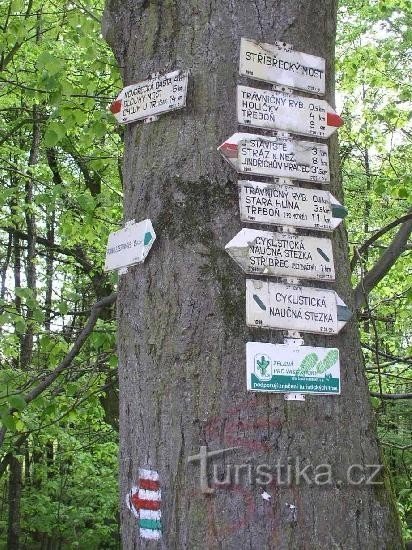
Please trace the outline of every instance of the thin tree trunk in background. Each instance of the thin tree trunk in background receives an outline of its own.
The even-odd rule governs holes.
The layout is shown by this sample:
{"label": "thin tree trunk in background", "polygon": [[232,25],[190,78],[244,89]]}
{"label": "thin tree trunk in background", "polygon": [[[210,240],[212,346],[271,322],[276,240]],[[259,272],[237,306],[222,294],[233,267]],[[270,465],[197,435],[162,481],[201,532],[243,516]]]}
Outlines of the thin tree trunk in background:
{"label": "thin tree trunk in background", "polygon": [[22,479],[22,467],[20,461],[15,457],[11,457],[10,462],[10,469],[8,489],[9,514],[8,519],[7,550],[19,550],[20,546],[20,503]]}
{"label": "thin tree trunk in background", "polygon": [[[340,348],[342,396],[308,396],[305,402],[285,402],[283,395],[254,394],[246,392],[245,349],[246,341],[283,342],[282,332],[245,327],[245,278],[223,247],[241,229],[235,173],[218,155],[216,147],[238,130],[235,103],[238,82],[264,89],[267,85],[238,77],[239,44],[241,36],[271,43],[278,39],[294,45],[294,49],[327,58],[327,101],[334,103],[334,52],[336,17],[336,0],[283,0],[229,1],[193,0],[165,2],[107,0],[103,31],[123,71],[125,86],[143,80],[152,72],[190,69],[191,75],[186,109],[163,116],[153,124],[136,123],[125,126],[124,189],[124,220],[151,218],[158,238],[144,265],[134,266],[120,278],[118,301],[118,339],[120,402],[120,499],[123,550],[152,547],[139,537],[137,521],[124,502],[138,478],[138,468],[150,468],[159,471],[162,494],[163,539],[157,546],[170,549],[353,549],[402,548],[396,510],[387,479],[383,485],[350,485],[345,477],[350,465],[382,464],[365,375],[356,321],[351,321],[337,337],[304,334],[305,344]],[[265,487],[272,499],[264,501],[260,485],[246,483],[218,488],[213,495],[202,494],[199,484],[199,464],[187,464],[188,456],[198,454],[201,445],[213,450],[231,447],[239,448],[213,460],[223,478],[226,464],[271,465],[301,462],[299,466],[330,464],[334,482],[324,487],[305,483]],[[338,281],[332,286],[353,311],[346,232],[342,226],[332,234]],[[342,200],[336,136],[329,141],[332,182],[326,189]]]}
{"label": "thin tree trunk in background", "polygon": [[[21,287],[21,249],[20,240],[17,234],[13,232],[13,268],[14,284],[14,288],[18,288]],[[16,313],[21,314],[21,298],[16,293],[14,302],[15,302]],[[21,364],[21,358],[19,354],[19,357],[14,360],[15,365],[18,366]],[[22,335],[18,332],[18,336],[20,344],[20,350],[22,343],[23,339]]]}
{"label": "thin tree trunk in background", "polygon": [[[25,216],[27,231],[26,277],[27,288],[32,290],[33,299],[36,299],[36,289],[37,281],[35,260],[36,258],[36,224],[34,198],[34,180],[30,177],[25,180]],[[31,172],[30,167],[34,166],[38,163],[40,151],[41,131],[41,110],[39,105],[33,105],[32,109],[33,117],[33,121],[30,152],[28,161],[29,173]],[[32,317],[33,315],[33,309],[28,306],[27,311],[26,331],[22,339],[21,346],[21,366],[28,366],[32,359],[33,347],[34,329]],[[36,23],[36,43],[40,43],[41,21],[41,9],[37,12]]]}
{"label": "thin tree trunk in background", "polygon": [[23,446],[24,450],[24,485],[26,486],[30,485],[31,481],[31,474],[30,469],[31,465],[30,454],[30,445],[28,441],[26,441]]}
{"label": "thin tree trunk in background", "polygon": [[[53,286],[54,265],[55,253],[51,247],[48,247],[46,251],[46,282],[45,305],[45,328],[48,332],[50,329]],[[48,148],[46,151],[46,156],[48,165],[53,175],[53,183],[56,185],[61,185],[63,184],[57,160],[56,148]],[[46,239],[53,244],[55,240],[55,229],[56,213],[54,207],[50,214],[47,215],[46,226]]]}
{"label": "thin tree trunk in background", "polygon": [[[45,318],[44,325],[46,331],[50,331],[53,288],[54,262],[54,252],[52,248],[47,248],[46,253],[46,269],[45,276],[46,280],[45,303]],[[46,237],[48,241],[54,243],[55,235],[55,210],[53,209],[51,213],[47,215],[46,226]]]}
{"label": "thin tree trunk in background", "polygon": [[[25,215],[27,231],[26,277],[27,287],[32,290],[34,299],[36,296],[36,267],[35,263],[36,255],[36,221],[34,212],[33,193],[34,182],[31,178],[27,178],[25,182]],[[21,365],[26,366],[30,364],[32,356],[33,346],[33,331],[34,331],[32,318],[33,312],[32,308],[27,307],[27,328],[22,340],[21,347]],[[33,120],[32,141],[28,163],[29,167],[37,164],[38,160],[41,135],[40,115],[39,106],[33,106]]]}
{"label": "thin tree trunk in background", "polygon": [[[6,281],[7,271],[9,267],[11,257],[12,247],[12,242],[13,238],[11,233],[8,234],[8,239],[5,258],[2,266],[0,272],[1,273],[0,278],[0,299],[4,299],[7,288],[6,287]],[[1,312],[3,308],[0,308]]]}

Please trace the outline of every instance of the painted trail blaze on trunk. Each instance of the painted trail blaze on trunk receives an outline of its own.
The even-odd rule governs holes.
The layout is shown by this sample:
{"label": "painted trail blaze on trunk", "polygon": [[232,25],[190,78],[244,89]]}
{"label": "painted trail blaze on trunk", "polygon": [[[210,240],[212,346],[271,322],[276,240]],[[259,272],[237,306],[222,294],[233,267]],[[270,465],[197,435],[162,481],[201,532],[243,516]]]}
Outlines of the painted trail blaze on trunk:
{"label": "painted trail blaze on trunk", "polygon": [[[186,107],[162,113],[156,122],[137,121],[124,124],[124,220],[151,220],[157,238],[145,262],[132,266],[119,279],[117,309],[118,321],[121,533],[123,550],[143,549],[149,547],[176,550],[335,548],[365,550],[402,548],[395,508],[387,481],[384,485],[351,484],[346,474],[352,465],[381,464],[356,322],[341,319],[353,308],[346,235],[341,220],[345,213],[340,182],[336,132],[322,142],[296,134],[290,143],[272,144],[269,154],[295,155],[301,171],[309,177],[305,158],[309,155],[315,177],[327,159],[321,152],[328,146],[327,176],[288,187],[284,181],[271,182],[262,168],[247,189],[242,185],[242,218],[256,217],[250,222],[285,225],[284,214],[303,230],[327,231],[332,244],[336,275],[334,333],[305,334],[304,342],[320,359],[301,366],[305,373],[294,375],[303,359],[279,365],[276,353],[258,353],[262,344],[283,345],[282,331],[245,326],[245,276],[223,248],[242,228],[239,212],[238,183],[254,179],[232,168],[243,159],[253,161],[252,154],[266,154],[266,144],[227,140],[239,132],[237,117],[237,85],[267,90],[270,86],[250,75],[239,76],[240,38],[246,37],[264,45],[278,40],[292,45],[299,56],[267,52],[260,58],[273,65],[280,59],[298,87],[308,73],[289,64],[297,62],[304,68],[320,58],[326,60],[312,76],[314,90],[307,89],[295,95],[316,97],[333,107],[336,0],[255,0],[146,2],[142,0],[106,0],[103,30],[120,66],[125,88],[147,80],[150,74],[190,70]],[[301,470],[310,465],[312,473],[321,465],[330,465],[331,481],[325,486],[307,482]],[[287,401],[277,392],[278,384],[306,388],[306,402]],[[270,317],[271,304],[257,288],[249,295],[256,315]],[[283,464],[282,477],[289,461],[301,466],[291,483],[277,484],[276,464]],[[260,348],[250,358],[249,381],[256,391],[247,391],[245,343],[253,341]],[[312,294],[318,286],[331,292],[331,283],[302,284]],[[325,125],[338,126],[340,119],[326,115]],[[300,150],[306,142],[316,143],[317,152]],[[339,350],[340,380],[337,373],[337,351],[327,356],[326,349]],[[137,474],[142,465],[158,477]],[[273,384],[273,393],[261,393],[262,386]],[[207,463],[187,458],[201,455],[201,448]],[[224,143],[225,161],[215,148]],[[260,203],[261,195],[273,201],[273,205]],[[293,161],[282,160],[290,173]],[[228,474],[231,484],[222,483]]]}
{"label": "painted trail blaze on trunk", "polygon": [[132,487],[126,498],[126,504],[129,509],[137,519],[139,528],[140,536],[145,539],[157,540],[161,538],[162,531],[161,516],[161,493],[158,473],[154,471],[145,469],[139,469],[139,475],[138,486]]}

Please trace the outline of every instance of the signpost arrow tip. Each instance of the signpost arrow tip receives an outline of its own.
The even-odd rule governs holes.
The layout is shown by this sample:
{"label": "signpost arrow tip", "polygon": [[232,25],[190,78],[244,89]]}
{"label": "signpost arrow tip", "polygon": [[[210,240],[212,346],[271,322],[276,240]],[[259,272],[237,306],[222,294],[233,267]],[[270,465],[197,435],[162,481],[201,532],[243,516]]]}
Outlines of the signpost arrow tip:
{"label": "signpost arrow tip", "polygon": [[152,238],[152,234],[150,232],[146,232],[144,236],[144,246],[146,246],[151,242]]}
{"label": "signpost arrow tip", "polygon": [[327,115],[327,125],[330,126],[339,128],[340,127],[344,124],[344,120],[337,114],[328,112]]}
{"label": "signpost arrow tip", "polygon": [[332,203],[331,206],[332,214],[334,218],[337,218],[342,219],[346,217],[348,213],[348,211],[344,206],[340,204]]}
{"label": "signpost arrow tip", "polygon": [[338,321],[346,322],[350,320],[352,316],[352,311],[347,307],[349,306],[337,304],[337,315]]}
{"label": "signpost arrow tip", "polygon": [[228,158],[237,158],[238,154],[238,147],[237,143],[231,143],[227,141],[222,144],[218,149]]}
{"label": "signpost arrow tip", "polygon": [[122,103],[121,100],[115,100],[110,106],[110,108],[109,108],[112,113],[115,114],[119,113],[121,111],[121,107]]}

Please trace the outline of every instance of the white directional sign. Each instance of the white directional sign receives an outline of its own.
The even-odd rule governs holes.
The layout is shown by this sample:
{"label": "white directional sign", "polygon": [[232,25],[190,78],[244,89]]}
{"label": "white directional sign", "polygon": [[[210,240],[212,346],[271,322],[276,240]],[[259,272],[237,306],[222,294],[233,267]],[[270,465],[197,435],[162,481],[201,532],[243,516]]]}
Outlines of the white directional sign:
{"label": "white directional sign", "polygon": [[279,135],[274,137],[268,137],[254,134],[242,133],[235,133],[218,148],[222,155],[238,172],[265,176],[282,177],[307,181],[312,181],[324,183],[329,183],[330,179],[328,149],[327,145],[308,141],[301,141]]}
{"label": "white directional sign", "polygon": [[240,75],[248,76],[254,79],[283,85],[293,88],[321,95],[325,94],[325,59],[301,52],[291,50],[284,44],[278,42],[274,44],[262,43],[252,40],[241,38],[239,71]]}
{"label": "white directional sign", "polygon": [[122,90],[117,98],[110,107],[111,112],[113,113],[119,123],[128,123],[182,108],[186,105],[186,98],[188,79],[188,72],[183,72],[178,70],[162,76],[155,76],[154,78],[128,86]]}
{"label": "white directional sign", "polygon": [[248,391],[283,393],[294,392],[312,394],[336,395],[341,394],[339,349],[333,348],[326,348],[255,342],[247,342],[246,347],[246,359],[247,387]]}
{"label": "white directional sign", "polygon": [[302,188],[285,184],[274,184],[244,180],[238,182],[239,190],[240,217],[243,222],[276,225],[287,225],[318,230],[331,231],[336,228],[347,214],[347,210],[327,191]]}
{"label": "white directional sign", "polygon": [[138,223],[130,222],[122,229],[109,235],[106,253],[106,258],[104,270],[108,271],[120,269],[143,262],[150,250],[155,240],[156,236],[151,221],[147,219]]}
{"label": "white directional sign", "polygon": [[335,280],[335,273],[332,247],[332,243],[329,239],[286,233],[270,232],[244,228],[224,247],[228,253],[241,267],[246,273],[251,274],[273,276],[289,276],[299,278],[322,280]]}
{"label": "white directional sign", "polygon": [[351,316],[351,312],[337,294],[332,290],[283,284],[260,280],[248,279],[246,283],[246,321],[248,326],[301,331],[313,333],[336,334],[342,329]]}
{"label": "white directional sign", "polygon": [[243,86],[237,86],[237,112],[239,124],[254,127],[266,129],[275,129],[320,138],[329,138],[344,121],[338,116],[334,110],[325,100],[303,97],[269,90],[265,90]]}

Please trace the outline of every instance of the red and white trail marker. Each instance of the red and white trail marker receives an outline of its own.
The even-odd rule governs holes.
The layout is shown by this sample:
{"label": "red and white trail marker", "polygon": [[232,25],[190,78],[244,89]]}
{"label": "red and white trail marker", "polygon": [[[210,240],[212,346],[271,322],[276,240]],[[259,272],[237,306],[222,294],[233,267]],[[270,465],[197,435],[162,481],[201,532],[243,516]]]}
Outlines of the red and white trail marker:
{"label": "red and white trail marker", "polygon": [[140,468],[139,473],[138,485],[132,487],[126,497],[126,505],[138,521],[140,537],[151,540],[159,540],[162,534],[161,513],[161,492],[158,471]]}
{"label": "red and white trail marker", "polygon": [[322,138],[328,138],[343,124],[343,120],[325,100],[293,95],[286,93],[243,86],[237,86],[237,112],[239,124],[247,126],[265,129],[275,129],[308,136]]}

